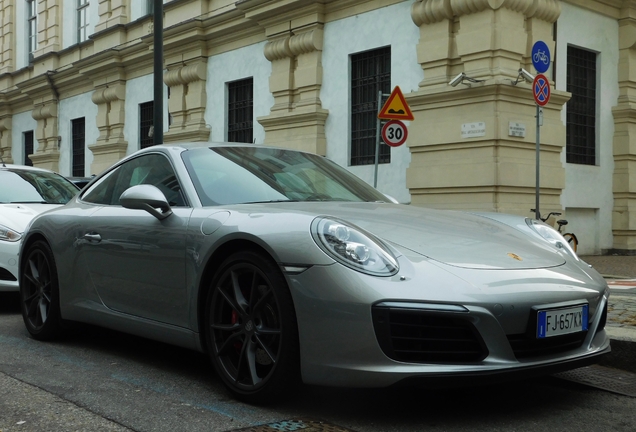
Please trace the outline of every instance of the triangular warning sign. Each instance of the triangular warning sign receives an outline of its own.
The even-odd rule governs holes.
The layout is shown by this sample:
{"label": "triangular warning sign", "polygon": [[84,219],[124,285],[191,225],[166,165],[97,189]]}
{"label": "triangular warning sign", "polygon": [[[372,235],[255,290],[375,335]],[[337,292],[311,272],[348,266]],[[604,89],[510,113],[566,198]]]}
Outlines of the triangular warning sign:
{"label": "triangular warning sign", "polygon": [[414,117],[398,85],[396,86],[381,110],[378,115],[378,119],[397,120],[402,120],[413,121]]}

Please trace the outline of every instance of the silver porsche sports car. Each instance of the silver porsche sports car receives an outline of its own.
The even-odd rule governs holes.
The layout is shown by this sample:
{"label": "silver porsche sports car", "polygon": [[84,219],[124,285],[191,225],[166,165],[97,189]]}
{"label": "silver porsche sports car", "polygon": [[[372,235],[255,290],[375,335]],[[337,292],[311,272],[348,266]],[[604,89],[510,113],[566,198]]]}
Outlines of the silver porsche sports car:
{"label": "silver porsche sports car", "polygon": [[398,204],[324,157],[297,151],[252,145],[202,143],[154,146],[137,152],[108,169],[66,205],[35,218],[24,237],[19,263],[22,312],[27,329],[35,339],[48,340],[59,334],[67,320],[93,324],[205,352],[225,384],[239,398],[252,402],[268,401],[289,393],[300,383],[355,387],[378,387],[396,385],[440,385],[545,374],[593,363],[610,350],[605,324],[609,290],[603,278],[575,255],[558,232],[542,222],[518,216],[434,210]]}

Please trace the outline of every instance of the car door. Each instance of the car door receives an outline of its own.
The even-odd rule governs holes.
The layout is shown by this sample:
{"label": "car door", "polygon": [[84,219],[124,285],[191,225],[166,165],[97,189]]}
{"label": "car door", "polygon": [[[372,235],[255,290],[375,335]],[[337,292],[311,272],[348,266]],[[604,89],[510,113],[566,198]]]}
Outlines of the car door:
{"label": "car door", "polygon": [[[192,209],[186,205],[178,180],[168,158],[162,154],[147,154],[126,162],[110,175],[87,192],[83,200],[101,207],[84,221],[81,252],[88,267],[91,283],[105,306],[115,311],[183,327],[188,327],[188,293],[185,274],[186,231]],[[151,184],[161,189],[171,205],[173,214],[163,220],[159,220],[145,211],[123,208],[119,203],[119,197],[126,189],[139,184]]]}

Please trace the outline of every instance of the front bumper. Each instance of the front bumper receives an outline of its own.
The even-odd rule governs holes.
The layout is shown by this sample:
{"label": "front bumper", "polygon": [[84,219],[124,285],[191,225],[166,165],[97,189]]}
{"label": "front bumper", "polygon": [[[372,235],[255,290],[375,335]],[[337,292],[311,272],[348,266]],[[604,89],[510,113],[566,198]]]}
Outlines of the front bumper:
{"label": "front bumper", "polygon": [[0,241],[0,292],[15,291],[19,291],[18,274],[18,257],[20,245],[20,242],[12,242]]}
{"label": "front bumper", "polygon": [[[599,356],[610,352],[609,339],[603,329],[598,328],[610,293],[603,281],[572,266],[533,270],[470,270],[454,268],[423,259],[414,260],[401,256],[400,273],[390,278],[371,277],[348,269],[338,264],[313,267],[300,274],[287,276],[297,312],[301,354],[301,369],[304,382],[310,384],[353,387],[383,387],[406,383],[410,384],[439,382],[446,386],[454,381],[464,384],[482,380],[492,382],[493,378],[509,379],[563,371],[596,362]],[[374,324],[373,305],[387,302],[407,308],[409,303],[431,305],[429,313],[437,317],[463,318],[473,326],[485,348],[485,356],[467,361],[408,362],[391,359],[382,348]],[[527,331],[533,306],[581,300],[589,304],[589,329],[579,345],[570,349],[519,358],[511,346],[510,337]]]}

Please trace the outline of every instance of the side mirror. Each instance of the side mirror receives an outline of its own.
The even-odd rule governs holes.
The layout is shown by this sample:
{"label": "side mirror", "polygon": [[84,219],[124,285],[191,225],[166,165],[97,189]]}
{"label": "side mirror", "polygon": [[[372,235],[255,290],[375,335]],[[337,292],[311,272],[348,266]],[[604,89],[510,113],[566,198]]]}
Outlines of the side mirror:
{"label": "side mirror", "polygon": [[146,211],[158,219],[163,220],[172,214],[171,208],[162,192],[156,186],[144,184],[133,186],[123,192],[120,198],[120,202],[123,207],[131,209],[138,209]]}

